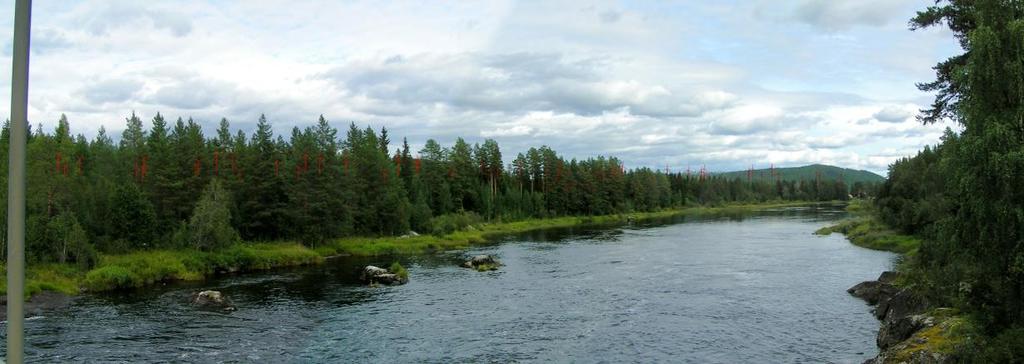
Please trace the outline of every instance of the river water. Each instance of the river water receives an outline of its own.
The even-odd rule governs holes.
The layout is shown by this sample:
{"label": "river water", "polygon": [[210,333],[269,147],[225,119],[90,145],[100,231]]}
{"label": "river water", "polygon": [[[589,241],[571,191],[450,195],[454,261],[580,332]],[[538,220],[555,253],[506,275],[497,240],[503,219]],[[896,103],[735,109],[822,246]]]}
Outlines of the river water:
{"label": "river water", "polygon": [[[863,302],[846,294],[845,289],[861,281],[874,278],[892,264],[892,254],[856,248],[839,235],[824,237],[811,235],[814,230],[845,215],[839,207],[784,208],[737,216],[692,216],[635,225],[552,230],[508,237],[467,251],[413,257],[339,258],[320,266],[221,277],[203,282],[171,284],[137,291],[77,297],[69,306],[27,320],[27,357],[34,362],[350,362],[354,363],[431,362],[529,362],[858,363],[876,354],[874,339],[878,324]],[[397,259],[409,269],[411,281],[405,286],[369,288],[357,283],[355,271],[364,264],[386,265]],[[201,289],[217,289],[230,296],[239,310],[228,313],[197,310],[188,304],[189,295]],[[505,264],[498,272],[478,272],[456,266],[472,254],[493,254]]]}

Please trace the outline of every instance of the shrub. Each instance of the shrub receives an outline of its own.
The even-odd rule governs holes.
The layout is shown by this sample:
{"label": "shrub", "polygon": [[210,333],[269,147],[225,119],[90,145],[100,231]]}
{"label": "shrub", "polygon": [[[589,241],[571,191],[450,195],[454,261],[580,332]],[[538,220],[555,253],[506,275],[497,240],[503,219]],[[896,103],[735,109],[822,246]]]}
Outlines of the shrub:
{"label": "shrub", "polygon": [[400,278],[404,279],[408,279],[408,272],[398,261],[392,263],[388,270]]}
{"label": "shrub", "polygon": [[468,227],[482,222],[482,218],[477,214],[473,212],[460,212],[462,213],[451,214],[447,214],[436,217],[431,220],[431,224],[433,227],[432,235],[441,236],[446,235],[459,230],[463,230]]}
{"label": "shrub", "polygon": [[87,289],[96,291],[109,290],[121,288],[128,288],[137,286],[139,281],[138,276],[126,268],[119,266],[107,266],[90,271],[87,274],[83,283]]}
{"label": "shrub", "polygon": [[430,208],[424,200],[420,199],[417,203],[413,204],[410,216],[410,227],[415,231],[423,233],[429,233],[433,231],[431,217],[432,213]]}
{"label": "shrub", "polygon": [[1017,363],[1024,362],[1024,328],[1014,328],[1003,331],[993,338],[986,340],[974,354],[973,362],[980,363]]}
{"label": "shrub", "polygon": [[238,232],[230,225],[231,217],[228,206],[229,200],[228,194],[224,189],[219,181],[214,178],[204,191],[189,221],[185,234],[187,242],[194,248],[207,251],[228,247],[239,240]]}

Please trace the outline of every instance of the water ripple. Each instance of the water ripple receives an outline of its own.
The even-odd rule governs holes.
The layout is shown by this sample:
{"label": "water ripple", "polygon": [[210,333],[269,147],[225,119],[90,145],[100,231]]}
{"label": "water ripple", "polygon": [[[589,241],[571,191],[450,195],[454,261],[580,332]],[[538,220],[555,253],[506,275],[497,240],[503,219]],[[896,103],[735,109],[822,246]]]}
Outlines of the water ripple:
{"label": "water ripple", "polygon": [[[625,228],[577,229],[530,234],[470,251],[415,257],[334,259],[323,266],[235,276],[118,294],[82,297],[67,308],[28,320],[28,357],[34,361],[71,362],[462,362],[639,362],[736,363],[741,362],[858,363],[875,353],[874,335],[877,325],[867,306],[843,292],[846,287],[873,276],[890,265],[891,255],[853,247],[838,236],[818,237],[808,233],[842,214],[787,209],[754,218],[679,218],[674,225],[640,224]],[[364,264],[386,265],[396,258],[408,267],[413,281],[404,286],[367,288],[356,283],[356,270]],[[201,289],[219,289],[234,299],[239,311],[227,313],[196,310],[187,303],[191,294]],[[480,272],[456,267],[464,257],[474,254],[494,254],[506,264],[498,272]]]}

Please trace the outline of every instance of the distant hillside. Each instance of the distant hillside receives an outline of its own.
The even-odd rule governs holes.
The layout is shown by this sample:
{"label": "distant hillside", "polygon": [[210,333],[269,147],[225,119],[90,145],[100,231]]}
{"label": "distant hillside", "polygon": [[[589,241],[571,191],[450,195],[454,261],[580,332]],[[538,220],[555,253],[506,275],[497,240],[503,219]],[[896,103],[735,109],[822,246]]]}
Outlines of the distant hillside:
{"label": "distant hillside", "polygon": [[[816,164],[807,166],[784,168],[775,168],[775,172],[780,175],[783,180],[812,180],[816,178],[816,174],[820,172],[822,180],[835,180],[841,177],[847,185],[851,185],[856,182],[883,182],[885,178],[875,173],[864,170],[857,170],[827,165]],[[736,177],[744,179],[747,179],[747,170],[729,172],[717,173],[714,175],[732,178]],[[753,172],[753,179],[765,178],[769,178],[770,174],[769,169],[755,169]]]}

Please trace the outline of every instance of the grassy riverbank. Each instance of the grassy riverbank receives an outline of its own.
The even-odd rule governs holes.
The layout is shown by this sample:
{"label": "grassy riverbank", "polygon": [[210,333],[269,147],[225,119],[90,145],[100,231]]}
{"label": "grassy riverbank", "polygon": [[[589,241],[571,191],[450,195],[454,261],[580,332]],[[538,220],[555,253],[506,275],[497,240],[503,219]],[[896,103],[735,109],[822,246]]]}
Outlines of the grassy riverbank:
{"label": "grassy riverbank", "polygon": [[844,234],[850,242],[855,245],[870,249],[894,252],[894,253],[911,255],[915,253],[921,242],[919,238],[909,235],[901,234],[881,222],[871,211],[869,202],[862,200],[855,200],[848,205],[847,209],[853,216],[834,225],[819,229],[814,233],[820,235],[828,235],[835,232]]}
{"label": "grassy riverbank", "polygon": [[[900,278],[892,283],[903,289],[908,289],[920,295],[926,275],[923,268],[916,264],[915,257],[922,241],[919,237],[903,234],[888,226],[880,220],[869,201],[857,200],[848,204],[847,209],[853,216],[834,225],[819,229],[815,234],[826,235],[836,232],[844,234],[852,244],[870,249],[894,252],[901,255],[900,263],[894,268],[900,272]],[[885,363],[895,363],[912,362],[914,358],[934,354],[961,359],[965,358],[980,357],[981,353],[970,351],[985,346],[978,341],[983,337],[971,317],[953,308],[939,307],[930,309],[926,314],[934,324],[915,332],[907,339],[883,351]],[[937,301],[951,301],[951,298],[942,298]]]}
{"label": "grassy riverbank", "polygon": [[[497,236],[553,228],[619,223],[671,217],[681,215],[702,215],[738,213],[773,208],[808,205],[812,202],[770,202],[770,203],[687,208],[650,212],[582,217],[563,217],[544,219],[532,219],[510,222],[491,222],[475,224],[442,236],[425,235],[398,237],[350,237],[337,239],[323,246],[311,248],[292,242],[239,243],[227,249],[211,252],[206,252],[188,249],[141,251],[118,255],[103,255],[95,268],[85,271],[73,265],[61,264],[30,265],[26,277],[26,292],[29,296],[44,290],[73,294],[83,290],[98,291],[141,287],[165,281],[182,280],[201,280],[218,273],[255,271],[275,268],[322,263],[328,257],[341,255],[368,256],[432,253],[438,251],[464,249]],[[6,294],[6,278],[0,288]]]}
{"label": "grassy riverbank", "polygon": [[772,208],[809,205],[809,202],[775,202],[766,204],[734,205],[718,207],[698,207],[649,212],[612,215],[577,217],[562,217],[543,219],[532,219],[510,222],[495,222],[472,225],[465,229],[442,236],[425,235],[402,237],[381,237],[375,238],[355,237],[339,239],[326,246],[315,248],[322,256],[342,254],[364,256],[428,253],[441,250],[464,249],[473,244],[483,243],[492,237],[544,229],[591,225],[622,223],[632,220],[637,221],[684,215],[726,214]]}

